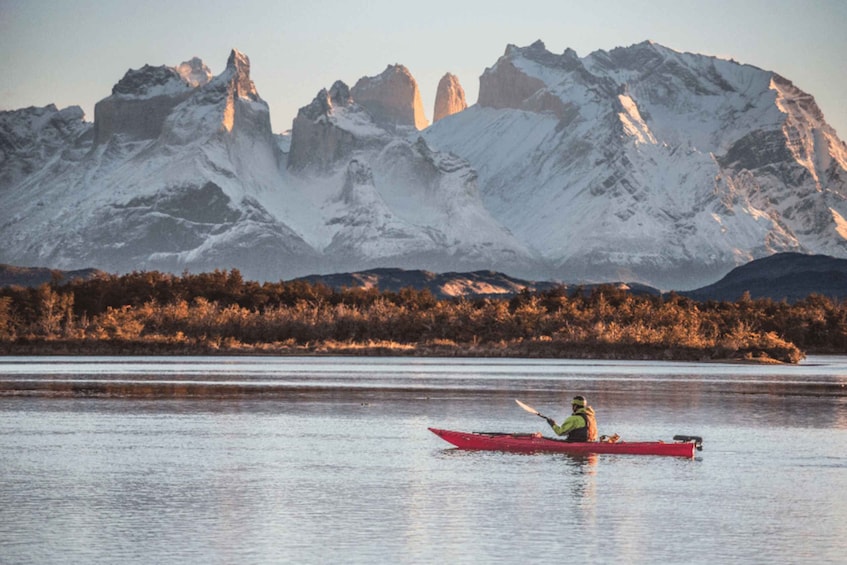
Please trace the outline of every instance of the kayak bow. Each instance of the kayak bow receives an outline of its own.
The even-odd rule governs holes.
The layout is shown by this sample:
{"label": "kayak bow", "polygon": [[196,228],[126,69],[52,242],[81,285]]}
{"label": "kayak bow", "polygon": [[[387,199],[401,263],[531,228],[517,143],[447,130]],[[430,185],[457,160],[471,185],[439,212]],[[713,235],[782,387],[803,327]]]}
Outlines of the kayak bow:
{"label": "kayak bow", "polygon": [[552,452],[578,454],[621,454],[675,456],[693,458],[695,449],[701,449],[702,439],[696,436],[674,436],[679,440],[669,444],[662,441],[646,442],[572,442],[544,437],[539,434],[519,433],[497,433],[452,431],[434,428],[427,428],[432,432],[460,449],[506,451],[530,453],[539,452]]}

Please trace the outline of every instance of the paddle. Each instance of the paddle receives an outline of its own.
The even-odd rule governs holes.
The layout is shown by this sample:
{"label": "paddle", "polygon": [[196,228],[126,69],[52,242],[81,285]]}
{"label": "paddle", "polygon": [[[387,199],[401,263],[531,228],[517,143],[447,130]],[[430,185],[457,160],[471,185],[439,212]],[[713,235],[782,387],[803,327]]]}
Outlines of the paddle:
{"label": "paddle", "polygon": [[538,416],[546,420],[548,424],[552,426],[557,425],[553,419],[546,416],[542,414],[530,406],[524,403],[517,399],[514,401],[523,409],[528,412]]}

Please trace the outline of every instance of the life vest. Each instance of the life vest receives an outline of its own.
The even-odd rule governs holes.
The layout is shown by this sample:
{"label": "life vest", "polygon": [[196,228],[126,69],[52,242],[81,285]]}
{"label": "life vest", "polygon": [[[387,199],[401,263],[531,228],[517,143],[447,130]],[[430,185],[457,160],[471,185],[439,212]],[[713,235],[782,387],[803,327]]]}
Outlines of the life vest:
{"label": "life vest", "polygon": [[597,441],[597,427],[594,409],[589,406],[579,411],[574,415],[581,416],[584,420],[586,425],[583,427],[575,429],[569,432],[567,436],[567,441],[578,442]]}

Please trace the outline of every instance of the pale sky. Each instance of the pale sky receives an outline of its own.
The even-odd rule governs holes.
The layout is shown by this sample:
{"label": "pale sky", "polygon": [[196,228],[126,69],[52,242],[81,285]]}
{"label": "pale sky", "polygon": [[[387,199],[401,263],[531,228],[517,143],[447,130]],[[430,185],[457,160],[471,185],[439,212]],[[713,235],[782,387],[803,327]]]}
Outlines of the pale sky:
{"label": "pale sky", "polygon": [[388,64],[403,63],[418,81],[427,116],[431,121],[436,85],[446,71],[459,76],[470,105],[477,101],[479,76],[501,56],[509,43],[525,47],[540,38],[554,54],[572,47],[580,56],[649,39],[675,50],[718,56],[778,72],[815,97],[829,124],[847,141],[847,63],[847,0],[539,0],[485,1],[323,0],[0,0],[0,111],[55,103],[59,108],[79,104],[91,121],[95,102],[111,94],[111,87],[130,69],[148,64],[173,66],[198,55],[216,75],[223,70],[231,48],[236,48],[250,57],[252,77],[262,98],[269,103],[274,132],[288,130],[299,108],[309,103],[319,90],[340,79],[352,86],[360,77],[380,74]]}

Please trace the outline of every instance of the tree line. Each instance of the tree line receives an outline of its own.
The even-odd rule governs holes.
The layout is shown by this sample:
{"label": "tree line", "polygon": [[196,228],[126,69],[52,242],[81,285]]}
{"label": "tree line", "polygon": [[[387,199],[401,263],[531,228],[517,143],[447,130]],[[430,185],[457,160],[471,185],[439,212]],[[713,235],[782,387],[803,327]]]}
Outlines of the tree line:
{"label": "tree line", "polygon": [[798,362],[807,353],[842,353],[847,351],[847,304],[814,294],[794,304],[745,296],[734,302],[700,302],[674,293],[658,296],[636,295],[612,286],[583,291],[559,287],[537,292],[525,290],[509,298],[476,298],[438,299],[429,291],[409,288],[394,292],[358,288],[336,289],[300,281],[265,283],[244,280],[238,270],[176,275],[153,271],[116,275],[100,275],[90,280],[43,284],[35,288],[7,287],[0,289],[0,351],[8,353],[327,353],[708,360],[713,359],[753,359]]}

